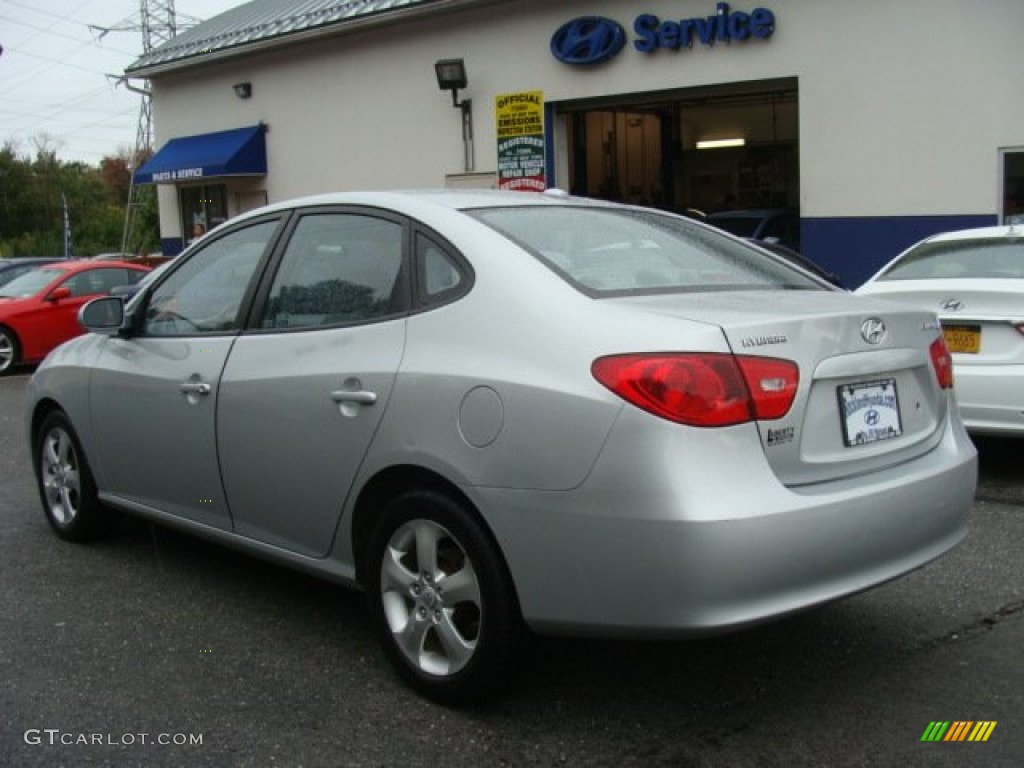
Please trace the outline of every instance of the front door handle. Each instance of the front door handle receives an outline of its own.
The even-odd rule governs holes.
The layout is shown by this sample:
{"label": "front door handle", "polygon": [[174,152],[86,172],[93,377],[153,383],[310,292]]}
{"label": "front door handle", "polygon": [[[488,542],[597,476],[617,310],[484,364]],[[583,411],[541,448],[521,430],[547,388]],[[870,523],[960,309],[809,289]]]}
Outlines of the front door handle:
{"label": "front door handle", "polygon": [[190,395],[200,395],[205,396],[210,394],[211,388],[209,384],[202,382],[196,382],[190,381],[188,382],[183,382],[180,386],[180,390],[183,394]]}
{"label": "front door handle", "polygon": [[362,405],[374,405],[377,401],[377,395],[375,392],[363,390],[337,390],[330,393],[330,396],[333,401],[339,404],[352,403]]}

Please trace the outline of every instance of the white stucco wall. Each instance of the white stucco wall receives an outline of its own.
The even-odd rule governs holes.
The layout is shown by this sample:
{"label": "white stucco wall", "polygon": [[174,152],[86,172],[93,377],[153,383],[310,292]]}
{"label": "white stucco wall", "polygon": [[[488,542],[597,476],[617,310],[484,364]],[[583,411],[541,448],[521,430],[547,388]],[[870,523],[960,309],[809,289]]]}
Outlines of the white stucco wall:
{"label": "white stucco wall", "polygon": [[[463,57],[470,82],[462,96],[474,99],[476,171],[494,171],[496,160],[493,102],[496,93],[542,89],[548,102],[773,78],[798,78],[802,213],[805,217],[994,214],[997,208],[999,147],[1024,145],[1024,106],[1018,83],[1024,58],[1024,2],[1017,0],[771,0],[731,3],[732,10],[749,12],[760,4],[774,11],[778,23],[773,38],[643,55],[632,48],[634,18],[641,12],[675,20],[715,13],[711,0],[588,1],[517,0],[430,20],[342,36],[154,79],[154,115],[158,145],[170,138],[266,122],[269,126],[267,191],[270,201],[336,189],[441,186],[446,175],[464,170],[459,114],[436,84],[433,65],[438,58]],[[570,18],[593,14],[615,19],[627,29],[628,45],[614,60],[590,69],[571,68],[555,60],[548,49],[553,31]],[[253,83],[253,97],[245,102],[234,97],[230,86],[241,79]],[[163,193],[164,211],[174,196]]]}

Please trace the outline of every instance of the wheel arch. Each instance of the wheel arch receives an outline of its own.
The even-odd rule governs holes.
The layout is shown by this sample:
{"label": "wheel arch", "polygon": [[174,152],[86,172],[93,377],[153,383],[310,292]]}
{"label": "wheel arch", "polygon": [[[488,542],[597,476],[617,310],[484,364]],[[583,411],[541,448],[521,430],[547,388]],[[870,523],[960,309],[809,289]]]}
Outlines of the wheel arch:
{"label": "wheel arch", "polygon": [[519,603],[514,580],[503,550],[493,531],[476,505],[458,486],[437,472],[417,465],[397,465],[383,469],[373,476],[362,488],[354,506],[351,528],[353,556],[358,580],[365,588],[367,584],[366,548],[375,518],[375,513],[394,499],[407,492],[415,490],[428,490],[444,495],[463,505],[479,524],[482,531],[491,541],[501,558],[500,566],[504,571],[513,590],[513,598],[518,609]]}
{"label": "wheel arch", "polygon": [[36,403],[33,410],[30,425],[30,444],[32,448],[32,459],[34,463],[38,461],[37,453],[38,447],[40,427],[45,419],[53,412],[64,410],[57,401],[51,398],[43,398]]}

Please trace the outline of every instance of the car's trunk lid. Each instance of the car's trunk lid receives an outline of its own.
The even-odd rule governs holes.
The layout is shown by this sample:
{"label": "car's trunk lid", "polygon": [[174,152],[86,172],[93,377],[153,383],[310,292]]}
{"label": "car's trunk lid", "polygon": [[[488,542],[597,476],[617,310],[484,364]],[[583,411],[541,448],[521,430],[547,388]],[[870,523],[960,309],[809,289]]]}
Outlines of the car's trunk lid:
{"label": "car's trunk lid", "polygon": [[935,311],[939,316],[956,363],[963,365],[991,365],[1024,364],[1024,335],[1017,328],[1024,325],[1024,280],[1008,278],[997,282],[990,279],[970,279],[914,281],[881,281],[871,285],[871,295]]}
{"label": "car's trunk lid", "polygon": [[800,382],[792,408],[780,419],[757,423],[765,454],[776,475],[787,485],[813,484],[867,472],[916,457],[934,446],[945,423],[948,393],[939,388],[928,347],[940,336],[934,312],[829,291],[725,291],[613,300],[642,311],[719,326],[734,354],[782,358],[798,363]]}

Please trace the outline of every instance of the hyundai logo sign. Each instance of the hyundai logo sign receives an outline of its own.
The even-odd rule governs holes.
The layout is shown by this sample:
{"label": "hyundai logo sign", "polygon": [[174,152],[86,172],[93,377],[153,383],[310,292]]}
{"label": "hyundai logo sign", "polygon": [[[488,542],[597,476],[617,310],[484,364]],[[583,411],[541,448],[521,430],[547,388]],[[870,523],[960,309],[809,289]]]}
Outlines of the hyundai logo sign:
{"label": "hyundai logo sign", "polygon": [[[713,46],[717,43],[729,44],[755,39],[766,40],[774,35],[777,17],[769,8],[757,7],[749,13],[732,10],[727,2],[717,2],[714,14],[681,19],[664,19],[646,12],[634,17],[632,28],[635,38],[631,46],[638,52],[652,54],[660,50],[677,51],[691,49],[698,45]],[[614,20],[597,16],[584,16],[568,21],[556,30],[551,39],[550,48],[555,59],[570,65],[592,65],[606,61],[617,55],[626,46],[627,36],[623,27]]]}
{"label": "hyundai logo sign", "polygon": [[601,63],[617,55],[625,45],[626,35],[621,25],[610,19],[594,16],[578,17],[562,25],[552,36],[550,46],[553,56],[564,63],[572,65],[587,65]]}

